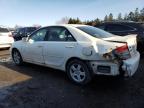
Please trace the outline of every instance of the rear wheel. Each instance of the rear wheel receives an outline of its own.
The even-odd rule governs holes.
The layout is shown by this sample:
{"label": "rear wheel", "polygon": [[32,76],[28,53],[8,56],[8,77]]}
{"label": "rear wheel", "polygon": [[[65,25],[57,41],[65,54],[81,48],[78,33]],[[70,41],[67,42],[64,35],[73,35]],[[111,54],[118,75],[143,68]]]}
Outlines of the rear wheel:
{"label": "rear wheel", "polygon": [[75,60],[77,59],[70,61],[67,66],[67,72],[69,79],[73,81],[75,83],[80,85],[84,85],[91,81],[92,78],[88,67],[83,61],[79,60]]}
{"label": "rear wheel", "polygon": [[12,52],[12,56],[13,60],[16,65],[22,65],[23,63],[23,61],[21,55],[18,50],[14,49]]}

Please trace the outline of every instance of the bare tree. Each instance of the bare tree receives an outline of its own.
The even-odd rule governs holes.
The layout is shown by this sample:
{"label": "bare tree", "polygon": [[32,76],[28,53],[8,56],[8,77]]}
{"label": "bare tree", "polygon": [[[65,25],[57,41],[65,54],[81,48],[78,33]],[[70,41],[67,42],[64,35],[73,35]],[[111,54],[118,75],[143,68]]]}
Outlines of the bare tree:
{"label": "bare tree", "polygon": [[117,20],[122,20],[122,14],[120,13],[119,12]]}
{"label": "bare tree", "polygon": [[63,18],[56,22],[56,24],[68,24],[69,18],[67,17],[63,17]]}

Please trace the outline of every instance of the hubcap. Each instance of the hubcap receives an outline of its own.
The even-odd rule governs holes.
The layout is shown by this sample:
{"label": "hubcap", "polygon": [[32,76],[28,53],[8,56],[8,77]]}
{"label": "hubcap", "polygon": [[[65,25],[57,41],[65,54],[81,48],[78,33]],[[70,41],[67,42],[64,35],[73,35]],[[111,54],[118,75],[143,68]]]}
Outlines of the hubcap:
{"label": "hubcap", "polygon": [[72,66],[71,64],[70,70],[70,74],[73,80],[77,82],[81,82],[85,80],[85,76],[86,76],[84,68],[79,64],[73,64]]}
{"label": "hubcap", "polygon": [[17,64],[21,63],[20,62],[20,56],[18,52],[16,51],[14,51],[13,56],[14,62]]}

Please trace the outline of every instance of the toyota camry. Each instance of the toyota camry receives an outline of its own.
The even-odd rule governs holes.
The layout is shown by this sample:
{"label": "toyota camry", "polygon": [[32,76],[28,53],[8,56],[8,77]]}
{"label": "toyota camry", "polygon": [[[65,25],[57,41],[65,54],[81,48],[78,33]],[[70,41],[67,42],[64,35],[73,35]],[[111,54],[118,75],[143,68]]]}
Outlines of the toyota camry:
{"label": "toyota camry", "polygon": [[94,27],[86,25],[71,25],[67,24],[65,25],[57,25],[44,27],[39,29],[32,33],[29,37],[25,37],[20,41],[13,43],[11,50],[12,59],[16,65],[21,65],[25,62],[33,63],[39,65],[45,66],[56,69],[61,70],[67,73],[68,77],[74,82],[81,85],[86,84],[93,78],[93,76],[97,74],[102,75],[107,75],[116,76],[121,75],[127,77],[133,76],[137,69],[139,64],[140,55],[137,50],[136,35],[129,35],[124,37],[118,36],[112,34]]}

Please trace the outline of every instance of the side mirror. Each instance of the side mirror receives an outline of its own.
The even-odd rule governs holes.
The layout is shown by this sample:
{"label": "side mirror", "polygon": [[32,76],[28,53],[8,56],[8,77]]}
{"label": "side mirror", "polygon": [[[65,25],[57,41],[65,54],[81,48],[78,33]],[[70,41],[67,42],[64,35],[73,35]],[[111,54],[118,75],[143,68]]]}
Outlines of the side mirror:
{"label": "side mirror", "polygon": [[27,37],[23,37],[22,40],[23,42],[27,42],[28,37],[27,39]]}

